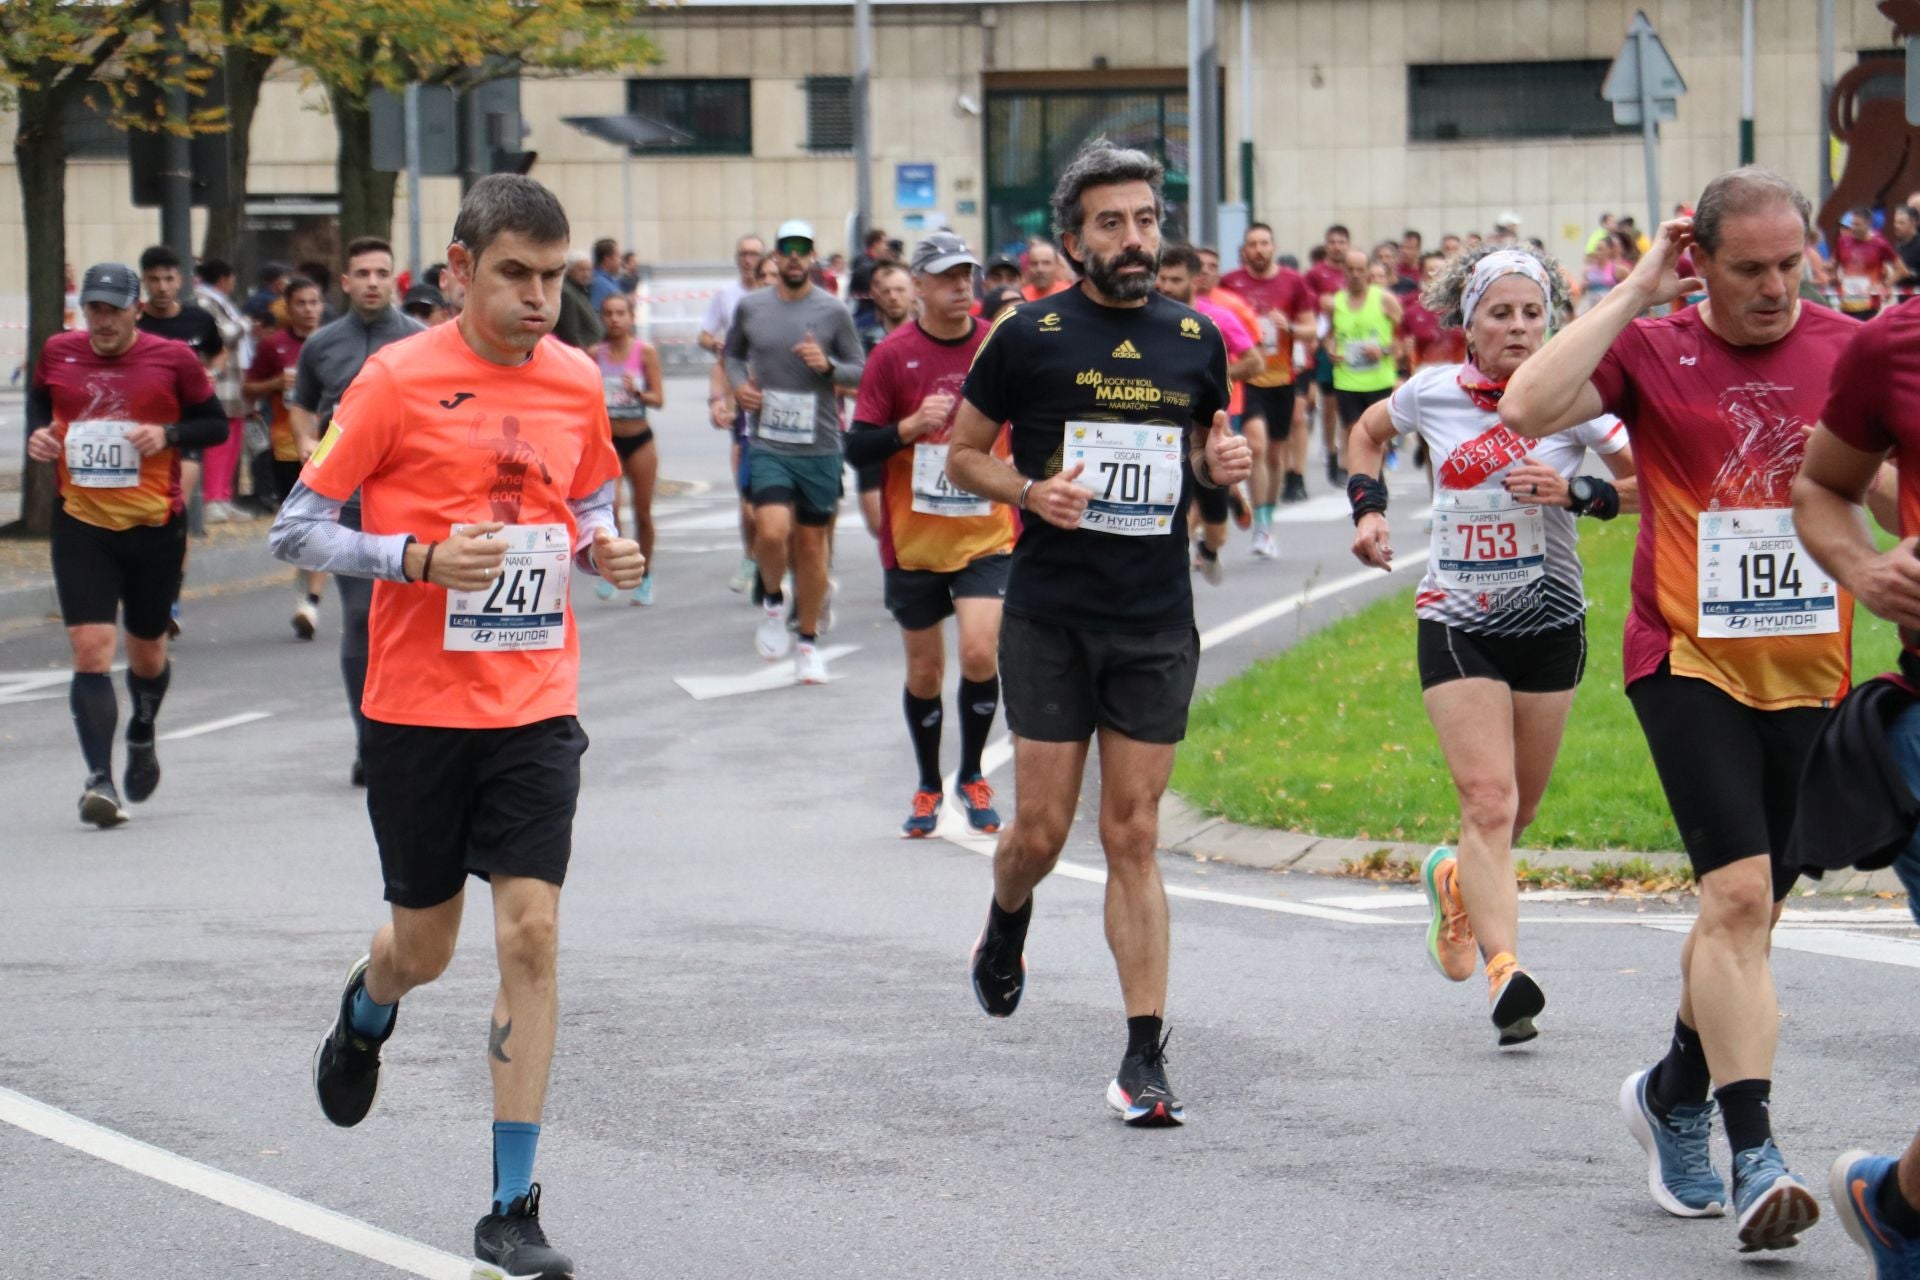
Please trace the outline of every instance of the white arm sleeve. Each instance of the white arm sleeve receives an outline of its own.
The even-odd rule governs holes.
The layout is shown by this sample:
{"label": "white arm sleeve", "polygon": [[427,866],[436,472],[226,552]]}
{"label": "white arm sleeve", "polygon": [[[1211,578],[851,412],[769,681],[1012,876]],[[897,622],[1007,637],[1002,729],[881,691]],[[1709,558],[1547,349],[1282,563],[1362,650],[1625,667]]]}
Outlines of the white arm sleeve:
{"label": "white arm sleeve", "polygon": [[400,582],[406,581],[403,571],[405,547],[413,539],[407,534],[379,535],[348,529],[338,522],[343,503],[318,494],[299,482],[281,506],[267,539],[274,557],[306,570]]}

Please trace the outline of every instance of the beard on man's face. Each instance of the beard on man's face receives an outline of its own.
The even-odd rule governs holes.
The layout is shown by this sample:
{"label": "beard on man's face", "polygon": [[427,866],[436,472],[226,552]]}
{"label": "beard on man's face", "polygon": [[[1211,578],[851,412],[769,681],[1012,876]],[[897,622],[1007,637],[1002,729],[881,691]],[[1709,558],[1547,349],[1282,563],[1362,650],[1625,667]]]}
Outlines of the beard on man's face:
{"label": "beard on man's face", "polygon": [[[1154,290],[1159,266],[1158,255],[1130,247],[1109,259],[1089,250],[1086,255],[1085,271],[1088,278],[1102,294],[1117,301],[1129,302],[1144,299]],[[1122,275],[1122,268],[1137,266],[1145,269],[1133,275]]]}

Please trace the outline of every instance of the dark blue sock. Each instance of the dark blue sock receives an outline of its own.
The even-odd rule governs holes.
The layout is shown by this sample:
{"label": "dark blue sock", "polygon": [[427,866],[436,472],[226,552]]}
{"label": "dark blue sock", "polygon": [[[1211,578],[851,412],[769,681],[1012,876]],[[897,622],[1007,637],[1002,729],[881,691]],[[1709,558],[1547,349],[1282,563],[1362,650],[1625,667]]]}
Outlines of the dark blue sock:
{"label": "dark blue sock", "polygon": [[385,1037],[393,1025],[397,1004],[380,1004],[371,999],[363,982],[355,991],[349,1007],[348,1021],[350,1029],[360,1036],[377,1039]]}
{"label": "dark blue sock", "polygon": [[70,707],[89,774],[110,774],[112,747],[118,716],[118,706],[110,676],[102,673],[74,673],[70,684]]}
{"label": "dark blue sock", "polygon": [[497,1211],[504,1211],[516,1199],[529,1194],[541,1125],[535,1123],[497,1122],[493,1124],[494,1205]]}

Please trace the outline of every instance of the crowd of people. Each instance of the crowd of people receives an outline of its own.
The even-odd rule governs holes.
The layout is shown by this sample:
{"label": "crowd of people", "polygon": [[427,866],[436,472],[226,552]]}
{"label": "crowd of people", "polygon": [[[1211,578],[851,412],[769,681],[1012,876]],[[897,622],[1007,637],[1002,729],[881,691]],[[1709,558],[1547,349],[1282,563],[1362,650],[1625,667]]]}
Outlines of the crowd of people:
{"label": "crowd of people", "polygon": [[[945,620],[955,619],[960,759],[954,798],[972,831],[997,835],[990,898],[968,969],[977,1003],[995,1018],[1019,1009],[1035,895],[1064,848],[1096,740],[1107,925],[1127,1032],[1106,1101],[1131,1126],[1180,1125],[1186,1110],[1166,1075],[1169,919],[1156,859],[1157,816],[1198,675],[1192,578],[1218,583],[1229,523],[1251,530],[1251,556],[1273,558],[1275,506],[1303,500],[1312,440],[1352,512],[1355,557],[1391,569],[1388,468],[1410,441],[1435,494],[1416,612],[1420,691],[1458,793],[1460,842],[1426,858],[1427,958],[1455,983],[1482,971],[1499,1046],[1539,1036],[1545,985],[1522,964],[1512,847],[1542,805],[1588,652],[1577,522],[1642,513],[1625,641],[1627,689],[1700,889],[1668,1048],[1617,1097],[1658,1206],[1677,1217],[1733,1216],[1741,1250],[1785,1249],[1818,1221],[1820,1204],[1774,1143],[1770,1107],[1778,1022],[1767,947],[1783,899],[1806,868],[1882,858],[1920,891],[1920,694],[1904,679],[1851,685],[1853,601],[1902,624],[1905,674],[1920,680],[1920,309],[1886,305],[1914,223],[1885,259],[1861,211],[1832,257],[1883,314],[1808,299],[1810,207],[1790,183],[1761,168],[1733,170],[1642,242],[1631,225],[1603,227],[1573,273],[1503,216],[1488,237],[1402,238],[1365,251],[1337,224],[1299,267],[1256,222],[1225,272],[1218,249],[1164,239],[1161,164],[1100,140],[1073,158],[1052,199],[1055,237],[985,261],[944,230],[906,246],[874,232],[855,264],[822,264],[808,223],[743,238],[703,325],[711,425],[731,435],[743,557],[729,585],[759,608],[750,644],[805,686],[827,680],[818,640],[832,624],[837,519],[851,474],[907,660],[901,707],[917,772],[903,835],[932,836],[944,804]],[[113,827],[160,785],[154,726],[166,696],[194,464],[211,502],[241,465],[233,440],[256,411],[267,440],[272,549],[297,572],[296,633],[316,634],[325,576],[341,595],[342,667],[391,918],[349,972],[312,1069],[322,1113],[349,1128],[372,1110],[400,999],[438,979],[453,955],[468,875],[490,881],[500,973],[492,1019],[494,1192],[474,1232],[478,1275],[570,1277],[572,1264],[545,1236],[533,1171],[556,1032],[557,926],[583,755],[573,580],[651,604],[660,357],[635,330],[636,265],[610,240],[572,254],[566,212],[537,181],[498,174],[464,198],[445,261],[400,295],[388,244],[359,239],[345,248],[341,314],[329,320],[324,273],[276,276],[240,307],[223,263],[198,263],[202,308],[180,305],[180,261],[164,249],[87,269],[77,294],[86,327],[52,339],[32,375],[30,452],[59,473],[52,560],[73,654],[71,704],[86,769],[81,820]],[[1911,1274],[1920,1257],[1920,1138],[1901,1159],[1848,1152],[1831,1171],[1832,1208],[1882,1276]],[[1004,823],[980,757],[1001,709],[1014,740],[1015,811]],[[120,788],[111,770],[120,707],[108,673],[123,632],[132,709]],[[1734,1152],[1730,1188],[1709,1157],[1716,1115]],[[1866,533],[1862,505],[1904,540],[1883,553]],[[1858,777],[1905,779],[1884,791],[1864,817]],[[1794,819],[1806,809],[1833,816],[1814,839]]]}

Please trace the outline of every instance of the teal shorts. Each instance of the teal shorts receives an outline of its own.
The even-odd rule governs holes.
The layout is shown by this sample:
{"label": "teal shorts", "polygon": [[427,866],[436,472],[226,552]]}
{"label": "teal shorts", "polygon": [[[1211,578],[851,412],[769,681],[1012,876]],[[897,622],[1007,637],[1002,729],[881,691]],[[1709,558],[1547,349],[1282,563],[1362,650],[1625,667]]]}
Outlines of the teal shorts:
{"label": "teal shorts", "polygon": [[749,497],[754,506],[781,505],[794,507],[796,521],[802,525],[823,526],[830,523],[838,509],[843,490],[843,459],[840,454],[796,455],[777,453],[756,442],[750,453]]}

